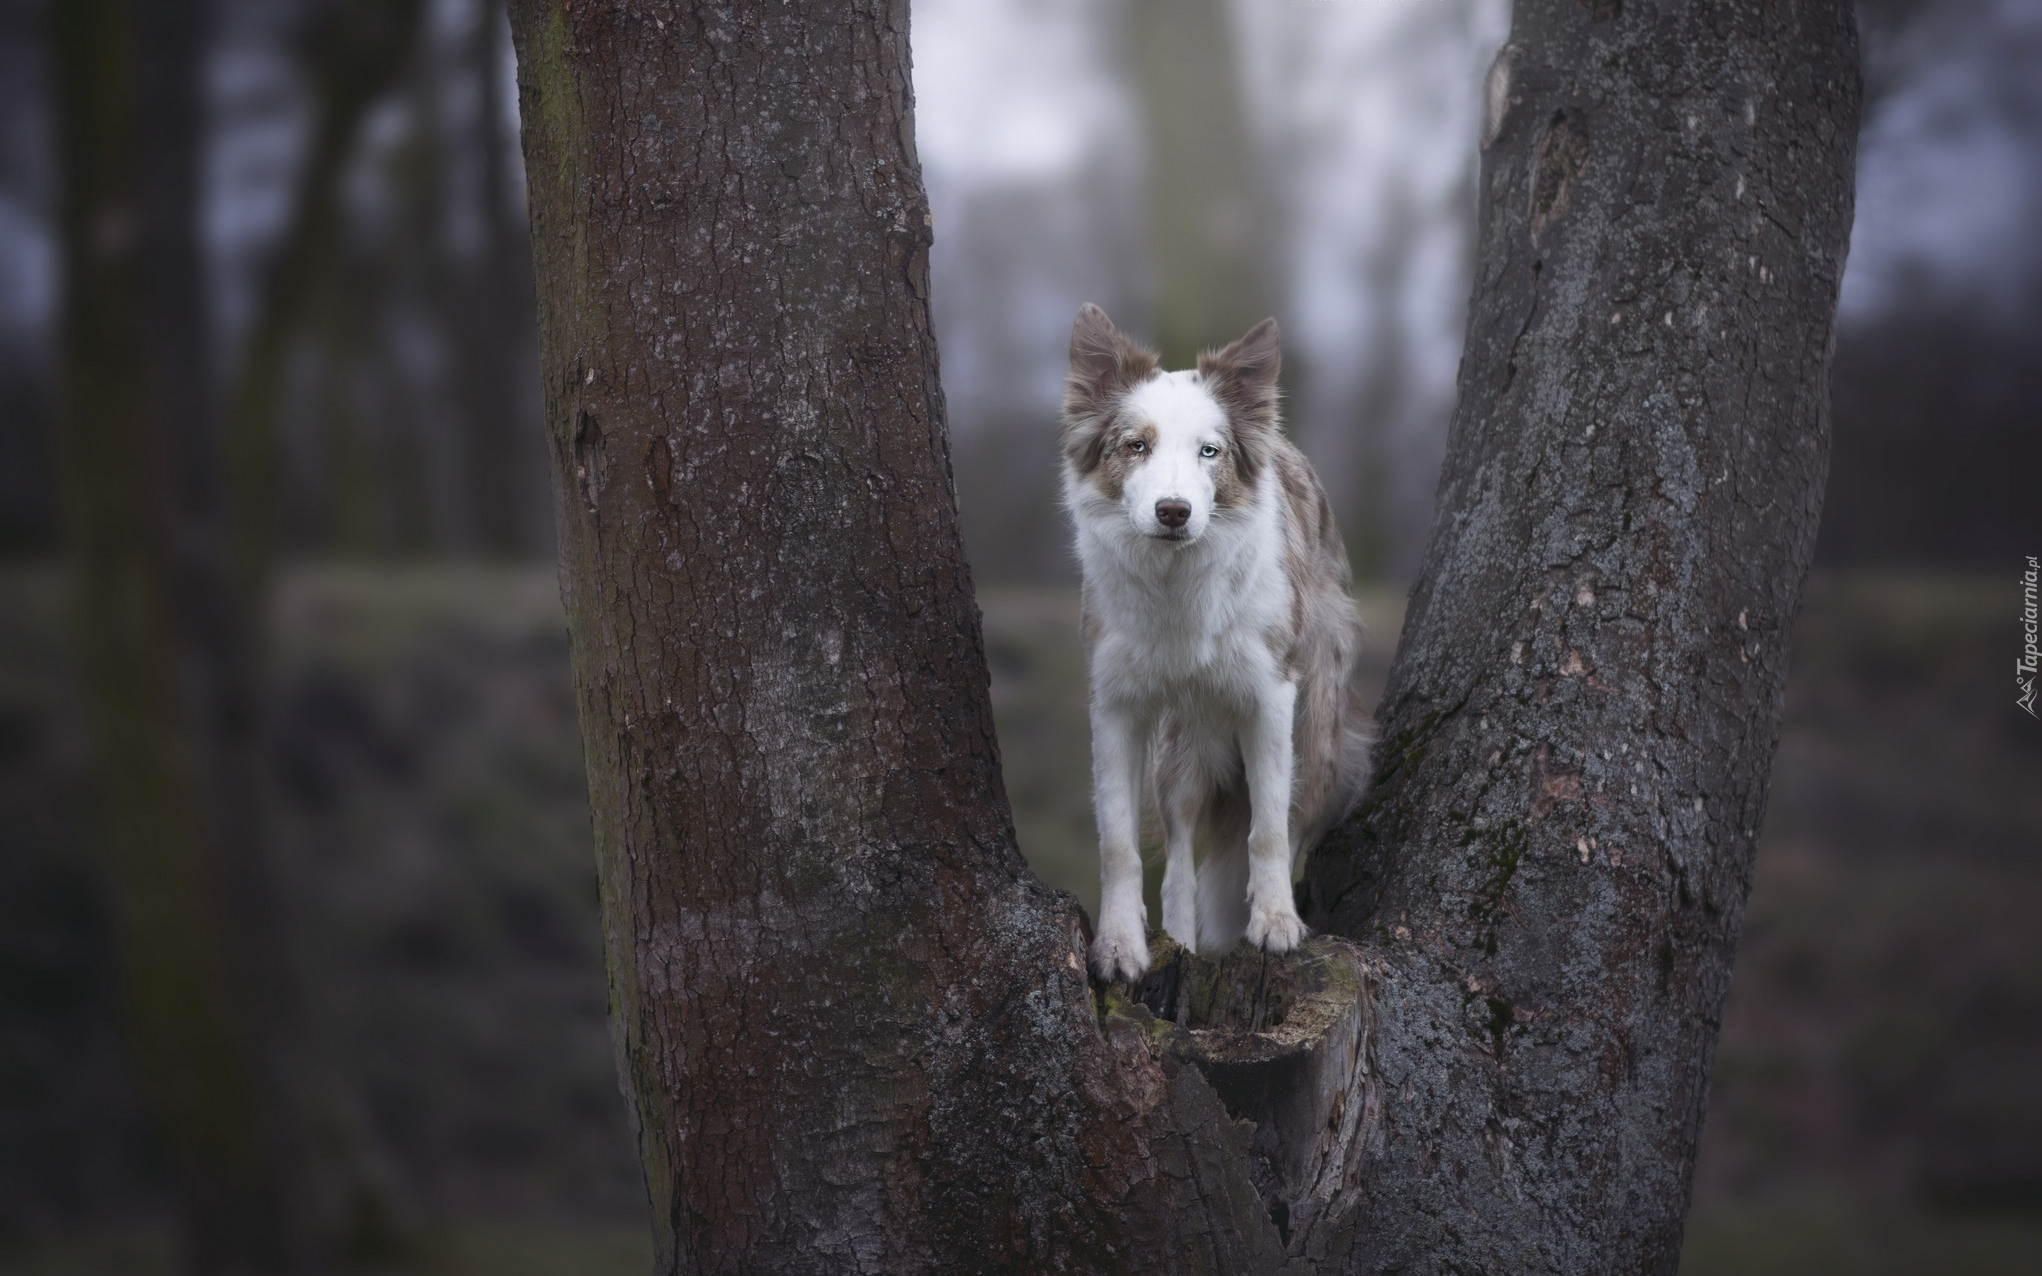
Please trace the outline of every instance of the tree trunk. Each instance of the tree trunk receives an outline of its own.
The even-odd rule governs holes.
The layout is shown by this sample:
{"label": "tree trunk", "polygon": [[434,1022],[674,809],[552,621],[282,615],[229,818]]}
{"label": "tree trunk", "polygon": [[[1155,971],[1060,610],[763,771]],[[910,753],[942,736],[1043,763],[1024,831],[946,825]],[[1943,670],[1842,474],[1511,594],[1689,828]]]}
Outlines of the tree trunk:
{"label": "tree trunk", "polygon": [[304,37],[304,61],[312,85],[313,123],[293,193],[291,213],[264,278],[259,306],[250,324],[227,401],[224,434],[225,510],[233,574],[237,587],[259,608],[267,594],[283,487],[280,469],[282,394],[287,358],[324,263],[333,256],[339,228],[339,185],[361,121],[402,70],[423,22],[421,0],[333,0],[317,11]]}
{"label": "tree trunk", "polygon": [[1078,908],[1036,882],[1017,852],[999,774],[977,611],[959,538],[928,300],[929,215],[913,147],[905,0],[641,12],[524,0],[514,6],[562,567],[593,807],[619,1064],[651,1194],[660,1271],[1247,1270],[1277,1253],[1234,1132],[1213,1092],[1132,1026],[1102,1035],[1088,984]]}
{"label": "tree trunk", "polygon": [[1243,331],[1271,313],[1271,209],[1261,202],[1229,18],[1229,0],[1131,0],[1125,18],[1131,76],[1140,106],[1147,161],[1145,177],[1146,220],[1154,281],[1153,338],[1166,368],[1192,367],[1198,352]]}
{"label": "tree trunk", "polygon": [[659,1270],[1061,1271],[1673,1270],[1708,1061],[1777,722],[1785,638],[1820,499],[1827,339],[1848,216],[1856,76],[1847,5],[1834,0],[1757,15],[1535,6],[1523,13],[1484,191],[1483,265],[1437,534],[1393,680],[1379,796],[1333,840],[1309,879],[1324,937],[1289,959],[1168,957],[1139,989],[1088,989],[1076,905],[1036,883],[1016,853],[993,738],[979,625],[958,534],[927,297],[928,217],[913,146],[905,0],[635,8],[515,0],[520,87],[560,549],[599,860],[617,1057],[651,1195]]}
{"label": "tree trunk", "polygon": [[[514,217],[515,182],[506,148],[501,0],[486,0],[478,6],[475,29],[460,58],[474,72],[481,103],[473,135],[434,139],[433,147],[472,146],[479,163],[479,246],[469,260],[451,266],[443,291],[458,371],[466,492],[476,548],[499,559],[530,556],[543,537],[534,526],[539,489],[531,485],[541,462],[534,408],[531,255],[524,228]],[[426,180],[444,187],[450,175],[439,166]]]}
{"label": "tree trunk", "polygon": [[285,1097],[279,1050],[284,965],[262,836],[259,721],[251,616],[231,584],[221,536],[221,494],[197,229],[203,5],[196,0],[84,0],[52,10],[64,171],[62,221],[66,284],[61,344],[65,454],[76,558],[78,644],[106,800],[108,857],[128,1069],[164,1148],[182,1221],[184,1265],[189,1272],[289,1270],[299,1254],[304,1184]]}
{"label": "tree trunk", "polygon": [[1309,922],[1374,944],[1386,964],[1375,1045],[1388,1114],[1362,1222],[1364,1271],[1674,1271],[1719,1021],[1763,815],[1792,629],[1827,475],[1830,331],[1851,221],[1859,81],[1851,7],[1839,0],[1683,7],[1525,0],[1489,80],[1477,279],[1436,520],[1379,717],[1385,739],[1371,800],[1319,850],[1308,873]]}

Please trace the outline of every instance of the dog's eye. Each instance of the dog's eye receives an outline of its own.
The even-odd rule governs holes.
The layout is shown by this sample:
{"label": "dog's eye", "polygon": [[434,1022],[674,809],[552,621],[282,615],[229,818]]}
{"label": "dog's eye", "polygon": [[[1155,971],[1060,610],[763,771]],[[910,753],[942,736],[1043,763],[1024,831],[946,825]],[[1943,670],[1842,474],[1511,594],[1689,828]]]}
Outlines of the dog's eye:
{"label": "dog's eye", "polygon": [[1219,455],[1219,448],[1211,443],[1201,446],[1200,453],[1201,458],[1212,458]]}
{"label": "dog's eye", "polygon": [[1145,442],[1139,439],[1135,439],[1128,442],[1127,447],[1130,452],[1136,454],[1143,454],[1147,450]]}

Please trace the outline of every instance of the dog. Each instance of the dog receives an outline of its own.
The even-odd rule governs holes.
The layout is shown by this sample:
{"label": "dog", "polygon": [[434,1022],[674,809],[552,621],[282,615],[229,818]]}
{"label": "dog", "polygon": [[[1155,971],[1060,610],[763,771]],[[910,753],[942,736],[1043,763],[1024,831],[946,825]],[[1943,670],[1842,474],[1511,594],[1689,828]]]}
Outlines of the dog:
{"label": "dog", "polygon": [[[1292,896],[1293,867],[1314,842],[1358,803],[1366,783],[1374,728],[1355,700],[1351,677],[1361,641],[1345,549],[1321,485],[1306,459],[1281,433],[1278,415],[1279,332],[1270,318],[1225,348],[1200,354],[1195,370],[1163,372],[1154,353],[1118,331],[1103,310],[1087,304],[1074,322],[1062,419],[1063,490],[1082,571],[1081,628],[1089,672],[1095,814],[1100,838],[1101,907],[1089,958],[1096,978],[1137,980],[1150,966],[1139,846],[1144,809],[1159,816],[1166,856],[1162,893],[1164,930],[1195,952],[1223,953],[1243,938],[1271,954],[1290,952],[1308,935]],[[1194,872],[1194,833],[1202,835],[1204,859]]]}

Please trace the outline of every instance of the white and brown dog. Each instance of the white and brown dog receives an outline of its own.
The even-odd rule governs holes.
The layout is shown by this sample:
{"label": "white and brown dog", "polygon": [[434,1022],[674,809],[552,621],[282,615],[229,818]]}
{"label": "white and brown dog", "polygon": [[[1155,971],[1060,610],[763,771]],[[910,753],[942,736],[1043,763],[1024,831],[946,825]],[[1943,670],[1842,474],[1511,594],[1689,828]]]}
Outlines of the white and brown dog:
{"label": "white and brown dog", "polygon": [[[1181,943],[1203,952],[1223,952],[1243,937],[1272,954],[1291,951],[1307,934],[1293,904],[1293,864],[1360,799],[1373,728],[1352,697],[1351,676],[1360,642],[1346,554],[1321,486],[1308,463],[1280,431],[1277,417],[1278,330],[1269,319],[1226,348],[1199,356],[1196,371],[1160,372],[1156,355],[1120,333],[1102,310],[1087,304],[1075,320],[1063,417],[1064,490],[1083,573],[1082,625],[1090,675],[1095,810],[1101,843],[1102,909],[1091,951],[1093,971],[1102,979],[1137,979],[1150,965],[1139,846],[1144,778],[1161,822],[1167,858],[1162,890],[1164,928]],[[1203,829],[1204,857],[1193,876],[1193,832]]]}

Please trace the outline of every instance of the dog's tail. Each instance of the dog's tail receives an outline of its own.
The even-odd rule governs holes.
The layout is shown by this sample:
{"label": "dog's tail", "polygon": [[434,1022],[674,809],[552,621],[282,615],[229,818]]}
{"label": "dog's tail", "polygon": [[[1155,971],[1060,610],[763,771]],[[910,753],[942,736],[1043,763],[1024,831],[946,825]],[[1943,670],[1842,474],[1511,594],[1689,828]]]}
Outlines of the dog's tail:
{"label": "dog's tail", "polygon": [[1333,727],[1331,755],[1331,782],[1322,801],[1305,810],[1294,810],[1294,866],[1301,864],[1325,834],[1352,814],[1366,794],[1371,781],[1377,729],[1372,717],[1365,711],[1359,690],[1350,689],[1341,717]]}
{"label": "dog's tail", "polygon": [[1365,705],[1360,690],[1350,687],[1346,709],[1340,729],[1338,748],[1338,772],[1340,783],[1335,801],[1330,804],[1333,812],[1325,827],[1329,829],[1347,818],[1361,803],[1372,781],[1375,749],[1378,737],[1377,725]]}

